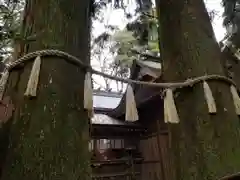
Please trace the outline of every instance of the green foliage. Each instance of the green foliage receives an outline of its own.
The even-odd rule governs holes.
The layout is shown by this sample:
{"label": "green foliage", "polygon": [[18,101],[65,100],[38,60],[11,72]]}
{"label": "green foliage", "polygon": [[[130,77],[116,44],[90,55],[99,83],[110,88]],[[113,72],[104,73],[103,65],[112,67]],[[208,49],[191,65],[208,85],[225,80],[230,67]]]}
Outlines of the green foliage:
{"label": "green foliage", "polygon": [[[129,5],[129,1],[119,0],[91,0],[91,7],[90,9],[92,17],[96,18],[94,19],[99,19],[99,13],[102,8],[108,6],[106,5],[110,4],[112,5],[114,9],[122,9],[126,12],[125,16],[131,18],[129,17],[133,16],[125,11],[128,5]],[[136,12],[138,12],[142,11],[146,9],[149,9],[152,5],[152,1],[150,0],[135,0],[136,6],[137,4]]]}
{"label": "green foliage", "polygon": [[[133,60],[139,59],[139,57],[135,50],[141,53],[145,54],[149,54],[153,56],[159,53],[158,30],[158,21],[156,17],[156,10],[148,7],[145,3],[145,6],[139,6],[136,10],[137,14],[128,14],[127,15],[125,11],[126,18],[129,22],[124,29],[118,29],[118,27],[112,26],[108,24],[108,19],[104,15],[104,9],[110,8],[108,5],[104,5],[103,8],[98,11],[98,17],[92,20],[97,21],[104,25],[105,31],[100,34],[96,37],[92,33],[92,60],[95,62],[92,64],[97,64],[95,67],[99,70],[105,73],[108,73],[112,75],[125,78],[129,77],[130,68],[132,64]],[[94,83],[95,87],[105,90],[109,91],[109,84],[112,81],[104,79],[104,85],[101,85],[95,81]],[[109,6],[114,9],[115,7]],[[148,2],[151,4],[151,1]]]}
{"label": "green foliage", "polygon": [[22,11],[24,6],[24,1],[22,0],[2,0],[0,3],[0,59],[4,59],[2,58],[10,54],[12,50],[11,48],[13,43],[13,40],[17,38],[19,38],[20,22],[21,14]]}
{"label": "green foliage", "polygon": [[125,29],[114,34],[113,38],[116,43],[115,47],[113,47],[119,50],[117,50],[118,54],[115,59],[116,61],[121,62],[123,61],[125,65],[130,65],[134,59],[138,59],[137,54],[130,50],[135,49],[143,53],[149,52],[154,54],[159,53],[158,31],[158,24],[157,20],[155,16],[155,10],[153,10],[151,15],[149,12],[147,17],[146,13],[141,15],[133,22],[129,23]]}

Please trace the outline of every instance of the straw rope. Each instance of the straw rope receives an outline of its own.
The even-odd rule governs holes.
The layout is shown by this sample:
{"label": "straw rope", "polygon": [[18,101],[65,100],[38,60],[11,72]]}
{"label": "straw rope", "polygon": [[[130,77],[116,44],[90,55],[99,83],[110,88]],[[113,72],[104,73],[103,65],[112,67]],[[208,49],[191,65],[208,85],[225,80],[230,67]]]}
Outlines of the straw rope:
{"label": "straw rope", "polygon": [[62,58],[76,65],[81,67],[88,72],[90,72],[93,74],[99,75],[104,77],[107,78],[129,84],[134,84],[145,85],[153,87],[164,88],[182,88],[186,87],[191,86],[198,83],[209,80],[219,80],[224,82],[230,84],[234,85],[236,88],[236,84],[230,79],[224,76],[218,75],[207,75],[201,76],[186,80],[187,81],[172,83],[161,83],[147,82],[134,80],[130,79],[122,78],[114,76],[98,71],[94,69],[89,65],[87,65],[80,60],[80,59],[65,52],[58,50],[49,49],[45,50],[41,50],[33,52],[30,53],[18,59],[17,60],[6,65],[6,67],[9,71],[15,67],[28,61],[32,60],[38,56],[53,56],[57,57]]}

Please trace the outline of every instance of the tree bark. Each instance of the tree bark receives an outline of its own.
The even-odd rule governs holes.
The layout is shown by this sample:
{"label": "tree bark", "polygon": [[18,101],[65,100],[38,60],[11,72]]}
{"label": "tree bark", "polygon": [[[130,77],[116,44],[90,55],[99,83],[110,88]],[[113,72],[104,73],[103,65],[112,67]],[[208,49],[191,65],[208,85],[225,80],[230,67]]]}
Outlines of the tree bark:
{"label": "tree bark", "polygon": [[[89,131],[89,120],[83,108],[84,76],[85,74],[82,69],[62,59],[55,57],[43,57],[42,62],[37,97],[33,99],[24,98],[24,93],[32,66],[32,63],[27,63],[23,67],[16,69],[11,73],[5,97],[10,97],[14,104],[15,110],[10,120],[12,123],[9,135],[9,139],[8,150],[3,167],[1,180],[13,180],[17,179],[26,180],[32,179],[37,180],[44,179],[53,180],[58,179],[71,180],[76,179],[86,180],[90,179],[90,154],[88,149]],[[25,36],[36,34],[37,40],[25,45],[25,53],[48,48],[62,50],[80,58],[85,63],[89,63],[90,59],[89,54],[90,24],[89,1],[69,0],[27,0],[25,11]]]}
{"label": "tree bark", "polygon": [[[223,52],[222,53],[224,59],[223,60],[223,65],[225,69],[226,73],[229,78],[233,79],[236,84],[240,87],[240,60],[233,54],[235,53],[231,51],[234,49],[230,48],[225,48]],[[236,48],[237,50],[240,46],[240,31],[238,27],[238,30],[238,31],[231,36],[233,37],[229,38],[229,39]],[[238,22],[237,24],[239,28],[240,26],[240,22]]]}
{"label": "tree bark", "polygon": [[[239,120],[236,114],[231,95],[229,85],[219,81],[211,81],[209,83],[216,101],[217,109],[217,114],[213,115],[209,115],[204,95],[203,88],[201,83],[188,88],[177,90],[176,104],[180,118],[180,124],[169,124],[171,149],[170,150],[173,159],[175,180],[199,180],[208,179],[214,180],[225,175],[235,173],[240,170],[240,143]],[[160,14],[159,19],[160,23],[161,55],[163,62],[163,78],[165,82],[173,82],[182,81],[194,77],[210,74],[215,74],[224,75],[224,71],[221,62],[221,53],[215,38],[208,14],[205,7],[203,0],[160,0],[156,0],[157,7]]]}

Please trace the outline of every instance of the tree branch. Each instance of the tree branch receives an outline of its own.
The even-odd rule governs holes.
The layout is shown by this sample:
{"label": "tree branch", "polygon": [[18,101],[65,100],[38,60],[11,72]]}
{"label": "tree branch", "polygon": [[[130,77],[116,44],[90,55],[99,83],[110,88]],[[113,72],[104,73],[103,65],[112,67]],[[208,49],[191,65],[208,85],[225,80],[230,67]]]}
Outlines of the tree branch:
{"label": "tree branch", "polygon": [[135,54],[140,54],[138,55],[142,56],[146,58],[150,58],[158,60],[160,59],[160,56],[156,56],[144,53],[142,53],[136,50],[132,49],[130,51]]}

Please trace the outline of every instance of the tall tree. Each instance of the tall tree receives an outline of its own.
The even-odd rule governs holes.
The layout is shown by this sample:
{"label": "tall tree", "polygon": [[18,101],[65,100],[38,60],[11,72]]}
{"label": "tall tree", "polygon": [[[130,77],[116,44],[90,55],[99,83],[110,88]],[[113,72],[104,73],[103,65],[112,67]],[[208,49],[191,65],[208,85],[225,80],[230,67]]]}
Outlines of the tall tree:
{"label": "tall tree", "polygon": [[[228,174],[236,173],[239,169],[240,165],[240,137],[239,120],[236,114],[232,99],[228,85],[220,81],[209,82],[216,101],[217,111],[216,115],[209,115],[204,96],[203,88],[201,83],[188,88],[177,90],[178,95],[175,99],[180,118],[180,124],[169,124],[170,138],[170,151],[174,166],[175,179],[193,180],[208,179],[213,180]],[[221,53],[215,38],[208,14],[205,7],[203,0],[180,0],[176,1],[162,0],[156,0],[157,8],[160,15],[159,18],[160,23],[161,55],[163,63],[163,78],[165,82],[171,82],[182,81],[191,78],[208,74],[212,74],[225,75],[221,63]]]}
{"label": "tall tree", "polygon": [[[222,50],[224,58],[223,64],[225,68],[227,75],[231,78],[239,85],[240,85],[240,73],[239,68],[240,70],[240,66],[239,62],[240,58],[239,54],[238,56],[235,55],[235,51],[239,49],[240,45],[240,11],[239,0],[223,0],[224,10],[224,19],[223,23],[227,31],[226,39],[225,43],[224,48],[222,46]],[[235,47],[234,49],[232,46],[233,44]],[[228,47],[226,46],[228,43]]]}
{"label": "tall tree", "polygon": [[12,1],[6,0],[2,0],[0,3],[0,23],[1,21],[0,30],[0,41],[1,39],[0,46],[0,59],[9,55],[10,55],[11,51],[12,51],[11,47],[15,39],[19,38],[19,29],[20,25],[21,13],[23,9],[24,5],[24,1],[22,0]]}
{"label": "tall tree", "polygon": [[[87,112],[83,110],[83,101],[84,73],[81,68],[57,57],[43,57],[42,62],[37,98],[32,99],[24,98],[24,93],[32,66],[32,63],[27,63],[22,67],[11,72],[7,90],[5,94],[5,99],[10,97],[15,107],[13,115],[9,121],[11,125],[9,136],[8,149],[4,163],[2,173],[1,180],[8,180],[19,179],[23,180],[32,179],[38,180],[43,179],[90,179],[90,173],[88,145],[89,131]],[[23,34],[26,36],[37,35],[36,41],[24,45],[21,49],[23,54],[34,51],[49,48],[61,50],[69,53],[81,59],[84,63],[89,64],[90,14],[90,1],[68,0],[27,0],[24,14],[24,29]]]}

